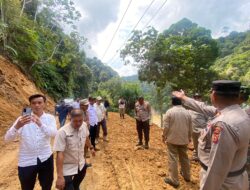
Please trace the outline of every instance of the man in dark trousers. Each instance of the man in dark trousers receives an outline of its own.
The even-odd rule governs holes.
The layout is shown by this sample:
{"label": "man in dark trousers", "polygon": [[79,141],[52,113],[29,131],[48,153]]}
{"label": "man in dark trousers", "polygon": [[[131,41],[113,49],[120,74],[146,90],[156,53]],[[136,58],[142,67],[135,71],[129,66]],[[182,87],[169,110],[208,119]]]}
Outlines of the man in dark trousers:
{"label": "man in dark trousers", "polygon": [[89,121],[90,129],[89,127],[90,137],[91,143],[95,149],[95,151],[96,149],[97,151],[95,142],[97,129],[98,121],[97,112],[95,106],[94,107],[95,102],[95,98],[91,97],[89,97],[89,104],[88,108],[87,112],[88,110]]}
{"label": "man in dark trousers", "polygon": [[33,111],[29,113],[25,113],[16,120],[12,126],[7,132],[5,136],[5,141],[11,141],[15,140],[18,135],[20,138],[19,156],[18,167],[18,174],[21,185],[21,190],[34,190],[37,176],[42,190],[51,190],[53,179],[54,171],[53,156],[51,148],[51,144],[50,140],[57,134],[56,121],[54,116],[50,114],[44,112],[45,107],[46,103],[46,97],[40,94],[36,94],[29,97],[30,107]]}
{"label": "man in dark trousers", "polygon": [[149,148],[149,141],[150,127],[149,122],[150,124],[151,114],[151,107],[149,103],[149,102],[146,101],[145,102],[143,97],[139,97],[138,100],[135,105],[135,115],[137,130],[139,142],[138,143],[136,146],[142,146],[143,144],[143,133],[145,142],[144,148],[147,149]]}

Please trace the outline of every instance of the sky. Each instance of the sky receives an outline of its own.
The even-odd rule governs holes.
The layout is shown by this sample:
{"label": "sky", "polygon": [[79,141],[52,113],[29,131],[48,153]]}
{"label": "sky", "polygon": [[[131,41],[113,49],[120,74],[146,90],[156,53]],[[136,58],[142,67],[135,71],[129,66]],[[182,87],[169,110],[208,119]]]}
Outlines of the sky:
{"label": "sky", "polygon": [[[82,16],[80,20],[77,23],[78,29],[81,35],[85,36],[88,40],[85,49],[88,57],[97,57],[103,61],[106,65],[110,66],[122,76],[129,76],[137,73],[137,68],[130,65],[124,65],[124,61],[119,58],[119,50],[131,33],[130,33],[142,15],[152,1],[152,0],[133,0],[116,35],[110,47],[104,57],[104,54],[121,19],[130,1],[131,0],[91,0],[87,1],[83,0],[74,0],[77,10],[79,10]],[[164,6],[160,11],[157,11],[161,5],[166,1],[164,0],[154,0],[152,5],[148,10],[136,29],[143,30],[145,27],[155,14],[156,15],[149,25],[155,27],[158,31],[162,31],[166,29],[172,24],[176,23],[183,18],[187,18],[201,26],[210,29],[214,38],[227,35],[231,31],[245,31],[250,29],[250,0],[168,0]]]}

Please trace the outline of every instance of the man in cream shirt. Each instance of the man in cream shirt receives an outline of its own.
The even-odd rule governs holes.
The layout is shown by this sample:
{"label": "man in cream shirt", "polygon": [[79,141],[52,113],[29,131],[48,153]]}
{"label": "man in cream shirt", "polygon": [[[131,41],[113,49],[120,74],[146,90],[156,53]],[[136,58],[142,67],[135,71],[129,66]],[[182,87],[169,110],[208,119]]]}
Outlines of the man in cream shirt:
{"label": "man in cream shirt", "polygon": [[70,114],[71,118],[70,123],[67,124],[59,130],[54,143],[54,149],[57,153],[56,163],[57,171],[57,175],[56,187],[60,190],[79,190],[80,185],[84,178],[86,174],[86,168],[84,154],[84,149],[85,145],[91,149],[93,157],[95,155],[94,148],[91,144],[89,138],[89,131],[86,124],[83,120],[83,114],[82,110],[78,109],[73,109]]}

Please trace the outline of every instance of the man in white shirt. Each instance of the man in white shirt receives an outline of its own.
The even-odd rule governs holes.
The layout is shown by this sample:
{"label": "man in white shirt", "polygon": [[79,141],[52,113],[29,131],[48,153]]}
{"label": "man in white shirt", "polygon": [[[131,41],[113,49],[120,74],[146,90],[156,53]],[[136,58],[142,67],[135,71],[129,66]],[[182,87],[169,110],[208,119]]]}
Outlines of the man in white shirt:
{"label": "man in white shirt", "polygon": [[37,176],[41,186],[43,190],[50,190],[52,185],[54,168],[53,163],[53,157],[50,144],[50,139],[56,135],[57,131],[55,118],[51,115],[44,112],[45,105],[46,101],[46,97],[40,94],[36,94],[29,97],[30,106],[32,110],[32,114],[21,116],[17,119],[13,125],[7,132],[5,136],[5,141],[10,141],[15,140],[17,136],[20,136],[20,148],[19,153],[18,172],[19,178],[21,185],[22,190],[33,190],[34,188]]}
{"label": "man in white shirt", "polygon": [[79,109],[73,109],[70,114],[71,118],[70,123],[67,124],[59,130],[56,136],[54,144],[54,149],[57,153],[56,165],[57,167],[57,175],[58,175],[56,183],[56,188],[63,190],[79,190],[80,185],[84,178],[86,173],[86,169],[87,169],[85,160],[84,155],[84,149],[85,145],[92,150],[92,155],[95,156],[94,148],[91,144],[89,138],[89,131],[86,123],[84,122],[83,111]]}
{"label": "man in white shirt", "polygon": [[96,133],[98,122],[97,112],[95,106],[94,107],[95,99],[93,97],[89,97],[89,102],[88,111],[89,121],[90,129],[89,127],[90,137],[91,143],[95,149],[96,150],[97,150],[96,147],[95,141],[96,137]]}
{"label": "man in white shirt", "polygon": [[75,109],[80,109],[80,99],[78,98],[76,99],[75,100],[72,104],[72,108]]}
{"label": "man in white shirt", "polygon": [[102,97],[98,96],[97,98],[97,102],[95,104],[96,112],[97,110],[98,124],[96,134],[96,141],[98,144],[100,130],[100,126],[102,126],[103,134],[103,140],[107,142],[108,141],[107,138],[107,133],[106,118],[105,119],[106,115],[106,110],[102,102]]}

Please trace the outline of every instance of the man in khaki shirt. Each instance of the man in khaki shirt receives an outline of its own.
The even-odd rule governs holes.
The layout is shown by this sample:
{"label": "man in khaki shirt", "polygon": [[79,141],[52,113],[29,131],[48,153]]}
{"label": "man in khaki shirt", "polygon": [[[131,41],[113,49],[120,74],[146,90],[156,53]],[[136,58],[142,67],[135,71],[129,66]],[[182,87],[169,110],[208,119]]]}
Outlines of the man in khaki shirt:
{"label": "man in khaki shirt", "polygon": [[188,157],[187,152],[188,148],[187,147],[191,140],[192,130],[192,119],[189,111],[182,107],[182,103],[181,100],[175,97],[172,97],[172,103],[173,107],[168,110],[164,116],[164,120],[163,127],[164,125],[163,138],[163,142],[167,144],[168,150],[169,174],[169,178],[165,178],[165,183],[169,184],[176,188],[179,186],[178,171],[178,157],[181,165],[181,173],[185,181],[190,182],[190,166]]}
{"label": "man in khaki shirt", "polygon": [[[239,103],[240,82],[225,80],[213,81],[213,83],[210,98],[215,107],[207,106],[202,103],[187,97],[183,91],[179,92],[173,92],[174,95],[182,99],[185,106],[197,112],[202,113],[209,117],[214,117],[208,123],[206,129],[203,130],[199,139],[198,155],[200,160],[201,167],[202,167],[200,175],[200,190],[248,190],[249,186],[248,182],[248,178],[246,170],[247,154],[250,135],[250,120],[245,111],[240,108]],[[214,114],[217,110],[217,115]]]}
{"label": "man in khaki shirt", "polygon": [[[192,118],[192,130],[193,128],[192,136],[193,144],[194,148],[192,160],[195,161],[199,161],[198,156],[198,140],[200,136],[201,131],[205,128],[206,128],[208,118],[207,117],[206,118],[204,114],[196,112],[192,110],[189,110],[190,113]],[[196,101],[202,102],[202,97],[199,93],[195,93],[193,97]]]}
{"label": "man in khaki shirt", "polygon": [[144,134],[145,144],[144,148],[147,149],[149,148],[149,143],[150,125],[149,126],[151,115],[151,107],[149,103],[145,101],[143,97],[139,97],[139,98],[135,105],[135,114],[137,130],[139,142],[138,143],[136,146],[142,146],[143,144],[142,139],[143,141],[143,132]]}
{"label": "man in khaki shirt", "polygon": [[57,153],[56,163],[57,169],[57,175],[58,175],[56,183],[56,188],[60,190],[79,190],[80,185],[85,176],[86,172],[85,160],[84,155],[84,151],[85,143],[92,151],[93,157],[95,153],[93,147],[90,142],[89,137],[89,132],[86,124],[83,120],[83,114],[82,110],[78,109],[73,109],[70,114],[71,116],[71,121],[66,125],[59,130],[56,136],[54,144],[54,149]]}

